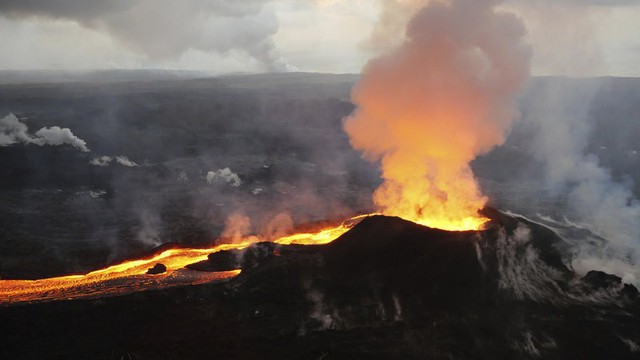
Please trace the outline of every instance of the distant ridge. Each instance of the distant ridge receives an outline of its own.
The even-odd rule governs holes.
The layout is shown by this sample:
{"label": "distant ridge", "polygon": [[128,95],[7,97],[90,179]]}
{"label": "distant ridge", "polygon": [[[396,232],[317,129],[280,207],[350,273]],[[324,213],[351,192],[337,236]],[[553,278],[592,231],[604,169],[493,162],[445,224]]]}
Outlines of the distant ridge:
{"label": "distant ridge", "polygon": [[106,83],[104,84],[127,82],[163,81],[180,80],[209,79],[228,79],[253,81],[258,80],[277,80],[294,79],[299,80],[305,78],[316,81],[321,80],[331,82],[338,80],[355,82],[358,78],[359,74],[340,74],[305,72],[277,73],[240,73],[218,74],[206,71],[149,69],[110,69],[106,70],[0,70],[0,85],[22,85],[64,83]]}
{"label": "distant ridge", "polygon": [[116,69],[112,70],[0,70],[0,85],[17,84],[15,85],[26,84],[69,83],[111,83],[135,81],[180,80],[185,79],[210,78],[213,74],[203,71],[175,70],[143,69]]}

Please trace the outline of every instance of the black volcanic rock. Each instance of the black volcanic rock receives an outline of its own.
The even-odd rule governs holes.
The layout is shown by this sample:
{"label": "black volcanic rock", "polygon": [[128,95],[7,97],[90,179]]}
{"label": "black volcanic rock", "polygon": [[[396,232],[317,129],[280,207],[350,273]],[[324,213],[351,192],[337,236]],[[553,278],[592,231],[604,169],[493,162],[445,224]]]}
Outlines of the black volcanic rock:
{"label": "black volcanic rock", "polygon": [[247,270],[254,267],[269,258],[276,255],[276,250],[280,245],[267,242],[261,242],[252,245],[246,249],[238,250],[224,250],[209,254],[207,260],[185,266],[189,269],[199,271],[225,271],[239,269]]}
{"label": "black volcanic rock", "polygon": [[481,264],[477,260],[475,242],[478,232],[450,232],[425,227],[398,218],[374,216],[365,219],[350,231],[337,240],[322,249],[326,268],[330,269],[326,283],[332,287],[342,287],[341,292],[360,287],[368,291],[369,287],[380,287],[381,293],[395,294],[400,297],[421,303],[425,306],[434,307],[474,306],[470,299],[478,300],[484,286],[493,287],[484,280]]}
{"label": "black volcanic rock", "polygon": [[[563,264],[560,252],[562,241],[553,231],[525,219],[493,211],[489,227],[482,231],[451,232],[428,228],[398,218],[374,216],[365,219],[332,243],[320,246],[284,246],[267,243],[255,244],[243,250],[214,253],[207,262],[211,269],[228,269],[240,266],[243,271],[231,281],[145,292],[113,298],[41,304],[0,309],[0,333],[3,339],[0,355],[11,358],[119,358],[127,354],[140,359],[209,359],[213,357],[227,359],[278,358],[289,359],[389,359],[526,359],[541,358],[564,359],[637,359],[637,340],[640,336],[640,304],[637,298],[621,301],[616,297],[600,297],[601,286],[622,286],[618,279],[597,272],[575,282],[576,275]],[[38,343],[39,347],[24,347],[24,339]]]}
{"label": "black volcanic rock", "polygon": [[599,271],[592,270],[587,273],[581,280],[595,289],[602,288],[608,289],[613,288],[618,288],[622,286],[622,280],[620,277]]}
{"label": "black volcanic rock", "polygon": [[276,252],[281,246],[277,244],[268,242],[261,242],[256,244],[255,244],[244,250],[240,261],[242,265],[243,270],[249,269],[257,266],[263,262],[268,260],[276,256]]}
{"label": "black volcanic rock", "polygon": [[186,268],[198,271],[227,271],[241,268],[241,263],[240,261],[244,253],[244,250],[224,250],[207,255],[209,259],[192,264],[187,265]]}
{"label": "black volcanic rock", "polygon": [[624,284],[622,289],[621,292],[622,295],[632,299],[636,299],[640,296],[638,289],[634,286],[630,284]]}
{"label": "black volcanic rock", "polygon": [[595,291],[601,290],[605,290],[617,292],[621,295],[634,299],[638,297],[638,289],[634,286],[630,284],[623,284],[620,277],[600,271],[591,270],[580,280]]}
{"label": "black volcanic rock", "polygon": [[156,263],[153,267],[148,269],[146,273],[152,275],[164,273],[168,270],[167,269],[165,265],[161,263]]}

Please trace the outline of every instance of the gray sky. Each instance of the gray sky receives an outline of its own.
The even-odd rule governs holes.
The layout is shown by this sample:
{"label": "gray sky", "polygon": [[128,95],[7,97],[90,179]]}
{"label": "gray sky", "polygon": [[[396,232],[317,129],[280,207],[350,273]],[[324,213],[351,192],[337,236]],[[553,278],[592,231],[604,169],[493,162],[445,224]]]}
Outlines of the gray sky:
{"label": "gray sky", "polygon": [[[3,49],[0,53],[0,69],[88,69],[159,68],[204,70],[216,73],[296,70],[341,73],[358,73],[368,58],[401,40],[404,26],[413,10],[430,0],[111,0],[0,0],[0,31]],[[605,75],[640,76],[640,0],[510,0],[498,6],[503,10],[516,12],[526,23],[534,50],[533,71],[535,75],[553,74],[575,76]]]}

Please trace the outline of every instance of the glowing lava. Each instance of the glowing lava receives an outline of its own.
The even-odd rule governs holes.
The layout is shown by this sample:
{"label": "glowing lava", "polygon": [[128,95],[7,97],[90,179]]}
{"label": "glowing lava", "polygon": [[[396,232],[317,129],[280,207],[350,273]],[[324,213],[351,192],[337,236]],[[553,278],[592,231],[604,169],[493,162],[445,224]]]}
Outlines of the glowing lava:
{"label": "glowing lava", "polygon": [[[82,275],[73,275],[34,280],[0,280],[0,305],[16,303],[61,300],[131,293],[146,289],[156,289],[182,285],[192,285],[227,279],[237,276],[241,271],[237,270],[218,272],[204,272],[188,270],[183,267],[187,265],[206,260],[209,254],[224,250],[243,249],[260,239],[254,236],[247,238],[254,241],[243,241],[232,244],[223,244],[210,248],[199,249],[187,248],[170,249],[150,258],[128,261]],[[313,231],[288,235],[273,241],[279,244],[321,245],[331,242],[347,231],[367,215],[352,217],[336,227],[328,227]],[[154,275],[146,274],[147,270],[157,263],[163,263],[167,269],[165,273]]]}

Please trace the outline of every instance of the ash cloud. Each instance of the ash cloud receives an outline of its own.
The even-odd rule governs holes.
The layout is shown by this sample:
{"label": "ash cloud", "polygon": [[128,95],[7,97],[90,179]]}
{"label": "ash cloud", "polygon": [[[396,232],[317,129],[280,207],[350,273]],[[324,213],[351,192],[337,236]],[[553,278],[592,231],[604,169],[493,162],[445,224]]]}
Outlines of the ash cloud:
{"label": "ash cloud", "polygon": [[8,146],[20,143],[31,144],[42,146],[49,145],[53,146],[66,145],[70,145],[84,152],[89,152],[86,142],[73,134],[71,130],[67,128],[61,128],[57,126],[47,127],[41,128],[32,135],[28,131],[28,126],[22,122],[14,114],[10,114],[0,119],[0,146]]}
{"label": "ash cloud", "polygon": [[102,1],[68,0],[64,1],[31,0],[27,1],[0,1],[0,14],[10,17],[28,18],[40,21],[62,19],[74,21],[86,28],[104,32],[127,47],[152,59],[165,60],[178,58],[189,50],[195,50],[225,54],[233,50],[238,50],[244,52],[257,61],[266,71],[285,71],[291,68],[277,53],[273,37],[277,33],[279,26],[278,19],[269,4],[271,0],[226,1],[220,0],[201,1],[197,0],[176,1],[166,0]]}

